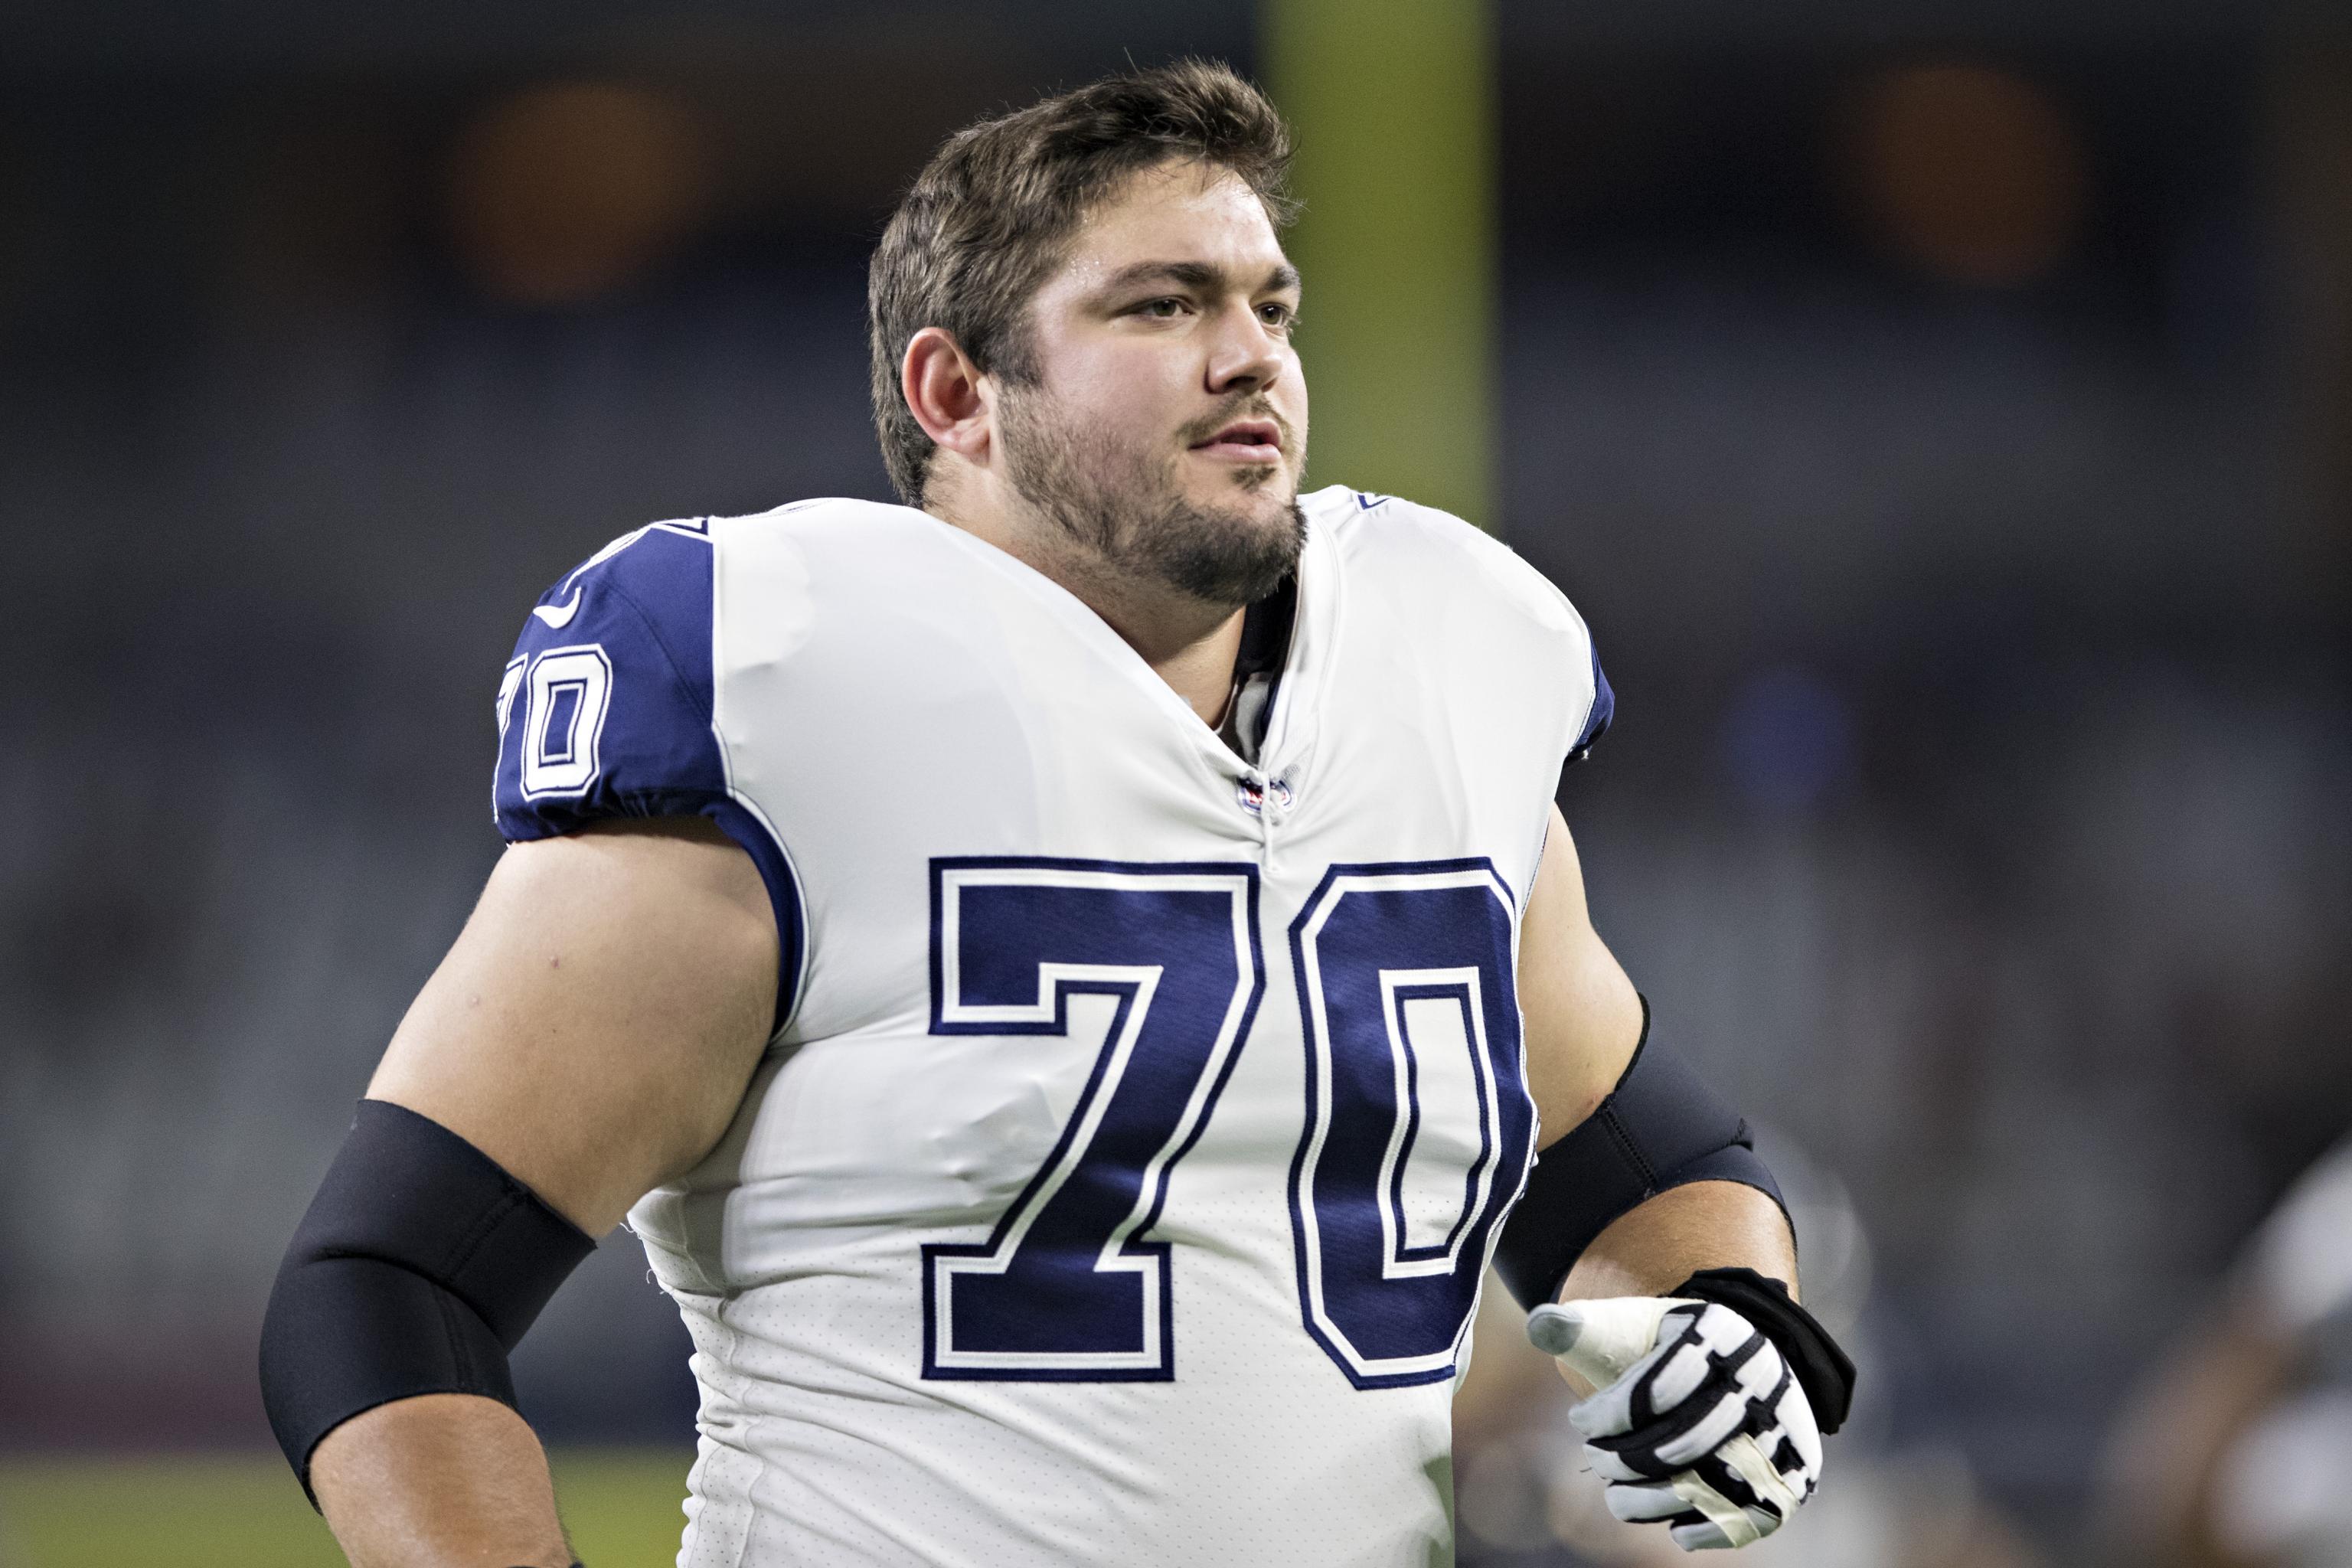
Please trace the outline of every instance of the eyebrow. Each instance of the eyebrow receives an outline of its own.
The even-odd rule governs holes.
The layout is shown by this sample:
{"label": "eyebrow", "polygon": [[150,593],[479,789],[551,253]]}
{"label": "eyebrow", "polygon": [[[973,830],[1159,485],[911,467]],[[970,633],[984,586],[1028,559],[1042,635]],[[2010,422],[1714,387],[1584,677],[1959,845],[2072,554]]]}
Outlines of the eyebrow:
{"label": "eyebrow", "polygon": [[[1225,270],[1204,262],[1149,260],[1131,264],[1112,274],[1105,285],[1106,291],[1116,291],[1149,282],[1164,280],[1197,289],[1213,289],[1227,282]],[[1295,267],[1286,261],[1270,269],[1260,291],[1276,291],[1300,288],[1300,275]]]}

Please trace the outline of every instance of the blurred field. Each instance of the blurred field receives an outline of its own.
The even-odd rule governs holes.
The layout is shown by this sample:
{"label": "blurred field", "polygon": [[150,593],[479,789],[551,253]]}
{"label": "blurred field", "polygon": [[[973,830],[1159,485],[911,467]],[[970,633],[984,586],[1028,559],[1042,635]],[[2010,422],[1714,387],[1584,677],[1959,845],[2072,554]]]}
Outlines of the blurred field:
{"label": "blurred field", "polygon": [[[277,1455],[0,1459],[0,1568],[125,1568],[132,1563],[170,1563],[181,1568],[337,1568],[344,1562]],[[594,1450],[560,1451],[553,1459],[558,1489],[576,1552],[594,1568],[628,1568],[673,1563],[683,1519],[679,1507],[691,1455],[681,1450]]]}

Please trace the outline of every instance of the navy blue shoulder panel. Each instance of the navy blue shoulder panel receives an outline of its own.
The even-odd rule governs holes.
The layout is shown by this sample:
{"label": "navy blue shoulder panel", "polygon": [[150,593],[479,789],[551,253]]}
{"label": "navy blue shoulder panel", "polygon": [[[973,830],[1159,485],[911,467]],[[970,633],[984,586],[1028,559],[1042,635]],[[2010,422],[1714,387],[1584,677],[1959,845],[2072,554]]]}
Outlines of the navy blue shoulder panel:
{"label": "navy blue shoulder panel", "polygon": [[1582,761],[1589,753],[1591,747],[1608,729],[1613,718],[1614,704],[1613,693],[1599,661],[1596,646],[1591,643],[1588,633],[1588,645],[1591,651],[1591,672],[1594,689],[1594,697],[1580,733],[1569,752],[1568,762]]}
{"label": "navy blue shoulder panel", "polygon": [[781,944],[777,1023],[786,1016],[800,971],[804,928],[796,880],[782,847],[758,815],[732,796],[713,725],[712,626],[715,561],[706,521],[655,523],[614,542],[562,579],[534,607],[504,672],[497,700],[499,744],[493,798],[497,827],[509,842],[572,834],[601,819],[707,816],[751,856],[769,891]]}
{"label": "navy blue shoulder panel", "polygon": [[711,723],[712,548],[698,525],[665,523],[628,535],[576,569],[542,596],[519,638],[499,693],[499,745],[494,796],[499,830],[510,841],[572,833],[598,819],[698,814],[729,792]]}

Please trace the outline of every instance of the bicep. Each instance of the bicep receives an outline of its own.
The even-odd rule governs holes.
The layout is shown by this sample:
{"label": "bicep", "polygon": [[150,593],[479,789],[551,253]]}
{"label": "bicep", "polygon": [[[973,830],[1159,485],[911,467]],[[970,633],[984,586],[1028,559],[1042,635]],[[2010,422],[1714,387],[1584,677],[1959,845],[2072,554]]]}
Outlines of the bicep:
{"label": "bicep", "polygon": [[593,1237],[611,1228],[646,1190],[688,1169],[726,1131],[771,1031],[779,958],[774,919],[758,872],[746,854],[705,822],[683,818],[626,825],[512,846],[501,858],[468,922],[400,1025],[367,1092],[421,1113],[465,1138]]}
{"label": "bicep", "polygon": [[1585,1120],[1612,1089],[1629,1063],[1642,1030],[1642,1005],[1633,984],[1591,925],[1576,848],[1558,808],[1553,807],[1543,857],[1522,920],[1518,977],[1528,1079],[1541,1119],[1541,1141],[1548,1146]]}

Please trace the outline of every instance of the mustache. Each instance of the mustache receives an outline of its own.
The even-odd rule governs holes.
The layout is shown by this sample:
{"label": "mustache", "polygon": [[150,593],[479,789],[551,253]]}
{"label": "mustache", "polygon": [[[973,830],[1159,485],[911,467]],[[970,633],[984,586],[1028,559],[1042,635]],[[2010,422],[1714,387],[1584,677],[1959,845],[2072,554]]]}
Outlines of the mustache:
{"label": "mustache", "polygon": [[1188,447],[1206,440],[1229,425],[1240,419],[1263,419],[1274,425],[1280,436],[1281,449],[1286,454],[1295,454],[1297,448],[1297,431],[1274,407],[1262,393],[1251,392],[1233,395],[1217,412],[1187,425],[1180,432],[1180,437]]}

